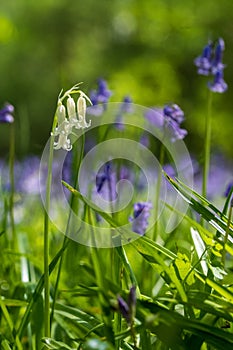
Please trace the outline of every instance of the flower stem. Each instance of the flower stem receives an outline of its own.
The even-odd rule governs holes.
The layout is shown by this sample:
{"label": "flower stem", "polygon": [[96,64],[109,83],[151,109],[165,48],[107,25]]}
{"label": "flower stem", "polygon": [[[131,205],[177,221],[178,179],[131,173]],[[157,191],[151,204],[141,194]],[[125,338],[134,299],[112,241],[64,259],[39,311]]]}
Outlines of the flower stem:
{"label": "flower stem", "polygon": [[[44,220],[44,333],[45,337],[50,337],[50,291],[49,268],[49,222],[50,202],[50,198],[52,178],[53,151],[54,140],[54,136],[50,136],[50,147],[49,151],[48,170],[47,174],[46,193],[45,203]],[[54,120],[52,130],[54,130],[56,123],[56,117]]]}
{"label": "flower stem", "polygon": [[[74,156],[75,170],[74,188],[79,188],[78,184],[78,180],[79,170],[81,164],[81,160],[83,159],[85,140],[85,134],[82,134],[82,142],[81,146],[80,155],[78,156],[77,148],[75,148]],[[58,289],[60,280],[61,273],[63,262],[64,254],[61,254],[61,255],[58,268],[56,280],[54,288],[53,303],[52,302],[50,321],[51,319],[51,325],[52,323],[54,313],[55,305],[58,293]],[[64,237],[63,241],[62,250],[67,244],[68,239],[67,235],[69,232],[70,223],[72,211],[74,211],[77,199],[73,193],[72,192],[70,203],[70,207],[68,219],[66,227],[66,233]]]}
{"label": "flower stem", "polygon": [[208,101],[207,112],[205,122],[205,137],[204,156],[203,176],[202,189],[202,196],[206,198],[207,196],[208,177],[209,173],[210,160],[211,140],[211,122],[212,102],[212,93],[210,90],[208,96]]}
{"label": "flower stem", "polygon": [[14,194],[15,188],[14,171],[15,151],[15,128],[14,123],[10,125],[10,140],[9,161],[9,167],[10,187],[9,208],[10,221],[11,229],[11,248],[14,250],[18,249],[17,248],[17,239],[15,230],[14,213]]}
{"label": "flower stem", "polygon": [[[156,187],[155,209],[155,214],[156,222],[154,226],[153,239],[156,242],[158,236],[159,226],[158,222],[159,210],[160,197],[162,180],[162,170],[158,169],[158,175]],[[161,145],[159,157],[159,163],[161,167],[164,165],[165,152],[165,148],[163,142]]]}

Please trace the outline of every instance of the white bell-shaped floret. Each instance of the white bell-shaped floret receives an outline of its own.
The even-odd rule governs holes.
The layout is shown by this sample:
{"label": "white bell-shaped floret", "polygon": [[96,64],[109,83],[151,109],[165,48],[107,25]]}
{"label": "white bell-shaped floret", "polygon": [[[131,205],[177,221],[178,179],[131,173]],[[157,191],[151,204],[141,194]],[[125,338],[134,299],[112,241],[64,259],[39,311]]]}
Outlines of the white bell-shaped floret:
{"label": "white bell-shaped floret", "polygon": [[66,110],[64,105],[63,104],[59,104],[57,108],[57,114],[56,112],[57,116],[58,126],[60,125],[65,121],[66,117]]}
{"label": "white bell-shaped floret", "polygon": [[81,128],[86,128],[90,126],[91,125],[91,121],[90,120],[88,124],[85,119],[86,113],[86,99],[85,99],[83,94],[81,93],[79,98],[78,99],[77,104],[77,108],[79,120],[79,124]]}
{"label": "white bell-shaped floret", "polygon": [[64,133],[60,133],[58,138],[58,142],[55,142],[54,145],[54,149],[57,150],[62,148],[63,149],[67,151],[70,151],[72,149],[72,145],[71,144],[70,139],[68,139],[68,135],[67,135]]}
{"label": "white bell-shaped floret", "polygon": [[76,105],[74,100],[70,95],[67,100],[67,106],[68,116],[71,121],[73,118],[76,119]]}

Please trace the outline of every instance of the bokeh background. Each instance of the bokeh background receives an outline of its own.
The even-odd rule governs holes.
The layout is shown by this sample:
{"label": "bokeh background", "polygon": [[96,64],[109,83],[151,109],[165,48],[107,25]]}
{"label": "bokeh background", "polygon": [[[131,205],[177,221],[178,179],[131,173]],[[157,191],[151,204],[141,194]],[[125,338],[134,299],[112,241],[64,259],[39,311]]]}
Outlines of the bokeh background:
{"label": "bokeh background", "polygon": [[[204,132],[204,119],[207,108],[208,90],[206,86],[208,78],[197,75],[193,61],[202,51],[204,45],[211,39],[224,38],[226,46],[224,61],[227,66],[225,70],[225,79],[229,86],[227,93],[214,95],[213,116],[213,151],[223,153],[229,160],[233,156],[233,140],[232,105],[233,97],[233,2],[228,0],[116,0],[86,1],[74,0],[7,0],[0,3],[0,101],[1,107],[7,101],[15,105],[16,133],[16,151],[18,158],[30,154],[40,155],[49,136],[58,94],[62,88],[67,89],[79,81],[84,81],[82,88],[86,93],[95,87],[96,81],[100,76],[107,80],[110,88],[114,93],[110,101],[120,102],[123,96],[130,94],[135,103],[146,106],[162,106],[170,101],[180,105],[186,116],[184,126],[189,132],[186,143],[190,150],[198,156],[202,152]],[[0,132],[1,143],[0,156],[6,157],[9,146],[9,125],[1,125]]]}

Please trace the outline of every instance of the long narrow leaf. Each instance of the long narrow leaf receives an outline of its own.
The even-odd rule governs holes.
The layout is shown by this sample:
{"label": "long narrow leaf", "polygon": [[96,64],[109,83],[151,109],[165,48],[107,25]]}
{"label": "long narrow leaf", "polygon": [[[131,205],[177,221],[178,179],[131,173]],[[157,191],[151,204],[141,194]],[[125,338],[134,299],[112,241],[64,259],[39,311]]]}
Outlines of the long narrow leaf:
{"label": "long narrow leaf", "polygon": [[[207,221],[217,230],[224,236],[227,228],[227,217],[221,213],[221,211],[216,208],[209,202],[203,197],[190,189],[187,186],[173,179],[165,173],[165,176],[170,183],[183,198],[189,203],[191,207]],[[231,222],[229,227],[229,231],[233,233],[233,223]],[[228,239],[233,244],[233,238],[229,235]],[[192,196],[196,196],[202,202],[200,203]],[[207,208],[203,205],[206,204]]]}
{"label": "long narrow leaf", "polygon": [[[163,253],[169,257],[173,259],[177,256],[166,249],[150,240],[147,238],[141,237],[137,239],[131,242],[132,246],[155,268],[155,264],[159,264],[166,273],[170,278],[175,285],[182,299],[186,302],[187,298],[185,292],[181,283],[175,274],[170,271],[169,267],[165,264],[164,260],[159,256],[158,251]],[[63,180],[62,182],[66,188],[67,187],[73,194],[78,196],[82,201],[99,214],[114,228],[122,235],[122,238],[129,239],[129,236],[133,236],[135,239],[135,234],[126,229],[121,227],[114,219],[104,212],[101,209],[86,198],[83,197],[81,193],[65,182]],[[129,270],[129,274],[131,273]]]}

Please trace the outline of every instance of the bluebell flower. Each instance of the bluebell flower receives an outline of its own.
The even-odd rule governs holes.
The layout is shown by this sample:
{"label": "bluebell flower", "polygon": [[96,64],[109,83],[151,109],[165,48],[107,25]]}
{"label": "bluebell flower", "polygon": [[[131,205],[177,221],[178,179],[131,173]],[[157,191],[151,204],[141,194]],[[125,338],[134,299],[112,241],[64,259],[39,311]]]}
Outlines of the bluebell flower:
{"label": "bluebell flower", "polygon": [[130,309],[128,305],[122,297],[118,296],[117,301],[118,299],[118,306],[119,310],[122,315],[126,320],[129,325],[131,323],[130,310]]}
{"label": "bluebell flower", "polygon": [[13,114],[14,110],[14,106],[8,103],[0,110],[0,123],[12,123],[14,122],[14,118],[12,114]]}
{"label": "bluebell flower", "polygon": [[153,124],[157,127],[161,129],[163,128],[168,129],[170,130],[171,134],[171,141],[174,142],[177,140],[183,139],[187,134],[187,130],[181,128],[180,125],[184,120],[184,113],[181,109],[177,104],[170,104],[165,106],[163,109],[155,108],[151,109],[146,112],[145,117]]}
{"label": "bluebell flower", "polygon": [[133,105],[132,100],[130,96],[125,96],[123,100],[123,101],[120,106],[119,111],[116,118],[116,127],[119,129],[123,130],[124,128],[124,124],[122,122],[122,118],[123,114],[128,113],[133,113]]}
{"label": "bluebell flower", "polygon": [[207,75],[214,75],[214,82],[208,82],[207,86],[211,91],[219,93],[224,93],[228,87],[226,83],[223,78],[223,70],[225,66],[222,61],[223,57],[223,52],[225,48],[225,44],[223,39],[219,38],[215,47],[211,41],[203,50],[202,56],[200,56],[193,61],[198,68],[198,74]]}
{"label": "bluebell flower", "polygon": [[223,39],[221,38],[219,38],[216,46],[215,53],[214,57],[211,63],[211,66],[212,74],[214,74],[218,71],[224,69],[225,65],[222,63],[223,53],[223,52],[225,48],[225,44]]}
{"label": "bluebell flower", "polygon": [[181,124],[184,120],[184,113],[181,109],[177,104],[172,104],[168,105],[165,105],[163,112],[166,120],[167,119],[173,121],[178,124]]}
{"label": "bluebell flower", "polygon": [[129,96],[125,96],[121,105],[120,112],[123,113],[132,113],[133,111],[132,98]]}
{"label": "bluebell flower", "polygon": [[92,107],[89,107],[88,111],[90,114],[98,116],[102,114],[106,108],[106,103],[108,102],[110,97],[111,97],[112,93],[108,88],[107,86],[107,82],[103,79],[99,79],[97,83],[97,89],[90,92],[90,99],[92,103]]}
{"label": "bluebell flower", "polygon": [[103,171],[98,173],[96,176],[96,181],[97,191],[98,193],[101,192],[103,186],[105,182],[110,182],[111,180],[111,164],[112,163],[108,162],[104,164]]}
{"label": "bluebell flower", "polygon": [[198,68],[198,74],[203,75],[209,75],[212,65],[211,59],[212,53],[212,49],[213,43],[211,42],[209,42],[204,48],[201,56],[197,57],[194,61],[194,63]]}
{"label": "bluebell flower", "polygon": [[[63,104],[61,99],[59,99],[56,112],[57,120],[57,126],[51,135],[57,137],[57,141],[54,142],[54,150],[63,149],[69,152],[72,148],[71,142],[69,136],[72,132],[73,126],[77,129],[84,129],[90,127],[91,121],[87,123],[85,118],[86,116],[86,98],[90,104],[91,103],[90,99],[80,90],[79,93],[79,97],[76,105],[73,98],[69,94],[66,103],[66,108]],[[68,118],[66,118],[66,111],[68,114]]]}
{"label": "bluebell flower", "polygon": [[124,318],[125,318],[129,326],[132,326],[133,320],[135,315],[136,303],[136,287],[134,286],[133,285],[130,289],[127,303],[121,296],[118,296],[117,301],[118,299],[118,306],[119,310]]}
{"label": "bluebell flower", "polygon": [[184,113],[181,109],[177,104],[169,104],[171,105],[166,105],[163,110],[164,117],[165,121],[165,126],[167,125],[166,124],[170,127],[172,131],[172,135],[171,140],[173,142],[177,140],[183,139],[187,134],[187,130],[183,129],[180,128],[180,124],[184,121]]}
{"label": "bluebell flower", "polygon": [[138,202],[134,204],[134,208],[133,217],[130,217],[129,219],[132,223],[132,231],[142,236],[144,235],[148,226],[148,219],[150,215],[150,209],[152,208],[152,204],[148,202]]}
{"label": "bluebell flower", "polygon": [[228,86],[226,82],[224,81],[223,74],[223,70],[219,70],[215,73],[214,77],[214,81],[212,82],[208,82],[208,86],[210,90],[214,92],[223,93],[227,90]]}

